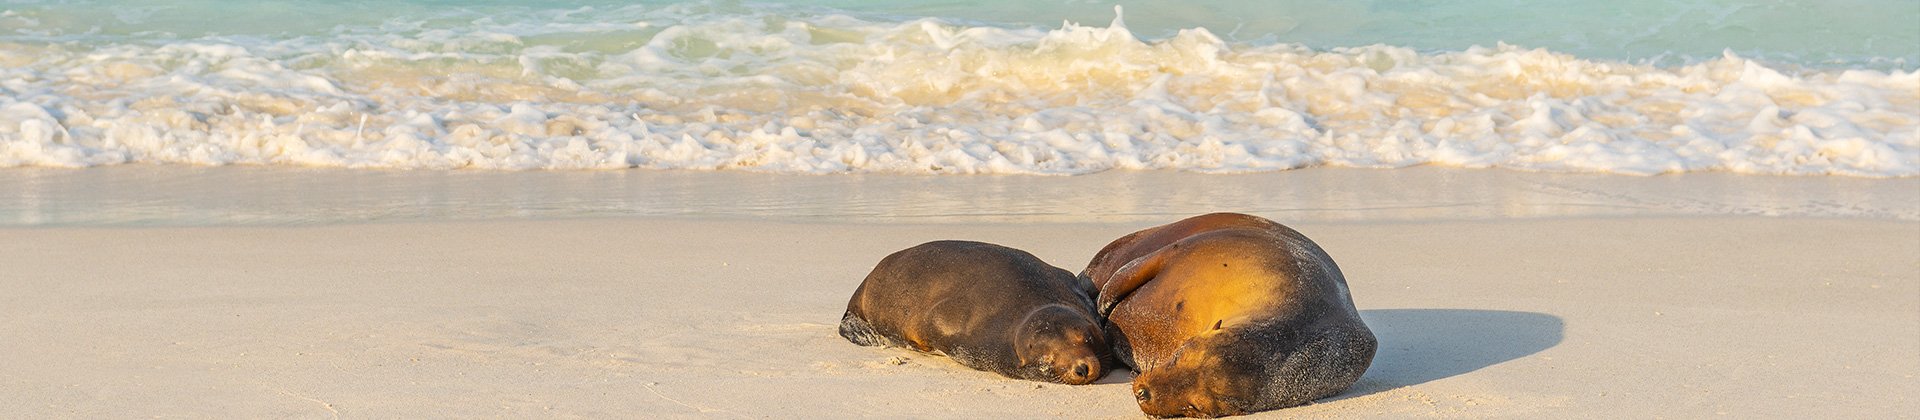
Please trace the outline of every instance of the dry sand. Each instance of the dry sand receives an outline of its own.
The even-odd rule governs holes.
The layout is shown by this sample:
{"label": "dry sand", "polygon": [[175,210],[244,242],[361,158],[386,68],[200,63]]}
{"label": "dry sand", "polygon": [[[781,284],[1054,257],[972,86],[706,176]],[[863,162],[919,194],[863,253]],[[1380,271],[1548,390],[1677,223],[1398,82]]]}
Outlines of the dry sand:
{"label": "dry sand", "polygon": [[[1096,385],[1076,387],[1010,380],[965,369],[940,357],[851,345],[834,333],[845,300],[872,264],[889,252],[932,239],[980,239],[1029,250],[1050,262],[1076,271],[1105,242],[1150,223],[854,223],[648,218],[547,221],[473,221],[288,227],[0,228],[0,418],[125,417],[307,418],[528,417],[1140,417],[1127,391],[1128,373],[1116,372]],[[1556,218],[1506,221],[1289,222],[1324,246],[1344,268],[1360,310],[1383,342],[1374,366],[1353,390],[1315,405],[1261,414],[1272,417],[1696,418],[1713,416],[1803,418],[1887,418],[1920,411],[1920,223],[1894,220],[1727,217]]]}

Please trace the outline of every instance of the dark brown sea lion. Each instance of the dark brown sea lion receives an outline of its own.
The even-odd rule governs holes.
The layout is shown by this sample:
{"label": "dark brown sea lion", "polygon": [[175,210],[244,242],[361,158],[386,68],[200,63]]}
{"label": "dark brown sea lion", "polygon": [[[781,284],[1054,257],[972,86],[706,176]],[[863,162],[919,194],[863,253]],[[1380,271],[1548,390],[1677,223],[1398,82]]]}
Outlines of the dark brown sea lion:
{"label": "dark brown sea lion", "polygon": [[1028,252],[993,244],[964,241],[934,241],[888,255],[873,270],[851,297],[839,331],[841,335],[854,343],[866,346],[886,345],[946,354],[964,366],[1022,379],[1086,385],[1104,375],[1112,363],[1102,363],[1110,348],[1092,306],[1091,286],[1067,271],[1047,264]]}
{"label": "dark brown sea lion", "polygon": [[1097,254],[1083,275],[1099,288],[1097,306],[1106,318],[1116,357],[1140,373],[1132,383],[1141,409],[1149,415],[1207,417],[1242,414],[1300,405],[1338,393],[1357,381],[1369,366],[1378,344],[1358,315],[1339,268],[1320,247],[1296,231],[1266,219],[1242,214],[1214,213],[1143,230],[1114,241]]}

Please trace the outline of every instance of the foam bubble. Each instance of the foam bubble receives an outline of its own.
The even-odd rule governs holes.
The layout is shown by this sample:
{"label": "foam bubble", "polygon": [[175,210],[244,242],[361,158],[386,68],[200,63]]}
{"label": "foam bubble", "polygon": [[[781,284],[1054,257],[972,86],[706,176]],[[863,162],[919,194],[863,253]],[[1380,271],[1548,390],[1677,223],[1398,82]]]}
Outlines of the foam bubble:
{"label": "foam bubble", "polygon": [[1115,169],[1172,169],[1201,172],[1258,172],[1322,165],[1385,168],[1432,165],[1645,175],[1694,171],[1891,177],[1920,175],[1920,71],[1786,68],[1734,55],[1670,68],[1593,59],[1507,45],[1434,53],[1387,45],[1313,50],[1298,45],[1229,43],[1202,27],[1143,42],[1117,19],[1105,26],[1064,25],[1054,30],[970,26],[934,19],[895,22],[783,10],[680,5],[539,13],[511,21],[395,20],[376,27],[343,26],[325,35],[68,42],[0,41],[0,167],[147,163],[297,165],[374,168],[587,169],[656,168],[812,173],[862,172],[1079,174]]}

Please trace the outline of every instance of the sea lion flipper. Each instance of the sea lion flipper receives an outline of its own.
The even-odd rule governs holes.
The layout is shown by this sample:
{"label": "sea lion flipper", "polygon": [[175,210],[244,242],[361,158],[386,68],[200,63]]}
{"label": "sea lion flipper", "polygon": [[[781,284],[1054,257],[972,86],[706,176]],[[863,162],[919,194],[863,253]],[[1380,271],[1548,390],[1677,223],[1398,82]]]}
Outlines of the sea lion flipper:
{"label": "sea lion flipper", "polygon": [[1088,299],[1088,303],[1096,302],[1100,294],[1100,285],[1091,281],[1089,275],[1085,270],[1075,276],[1075,285]]}
{"label": "sea lion flipper", "polygon": [[1122,299],[1158,275],[1171,248],[1157,251],[1133,260],[1114,272],[1098,293],[1097,307],[1102,317],[1109,316],[1113,308]]}
{"label": "sea lion flipper", "polygon": [[894,344],[892,340],[878,332],[864,319],[858,316],[853,311],[848,311],[843,316],[842,322],[839,328],[839,334],[844,338],[855,344],[863,346],[885,346]]}

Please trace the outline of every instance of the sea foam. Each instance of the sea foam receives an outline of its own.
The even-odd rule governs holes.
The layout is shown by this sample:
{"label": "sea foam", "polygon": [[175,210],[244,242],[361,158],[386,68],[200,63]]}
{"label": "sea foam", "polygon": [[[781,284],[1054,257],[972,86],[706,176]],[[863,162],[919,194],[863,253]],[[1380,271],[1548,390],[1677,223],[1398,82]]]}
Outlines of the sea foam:
{"label": "sea foam", "polygon": [[9,36],[0,43],[0,166],[84,167],[128,163],[295,165],[365,168],[596,169],[643,168],[812,172],[1081,174],[1121,168],[1247,173],[1316,166],[1389,168],[1428,165],[1644,175],[1704,171],[1768,174],[1904,177],[1920,174],[1920,70],[1807,68],[1767,63],[1732,54],[1671,67],[1597,59],[1502,44],[1455,51],[1423,51],[1387,45],[1314,50],[1297,44],[1227,42],[1203,27],[1143,41],[1118,18],[1104,27],[1067,23],[1053,30],[963,24],[931,18],[907,21],[751,7],[719,10],[705,4],[539,12],[521,19],[396,19],[377,26],[342,26],[322,35],[153,37]]}

